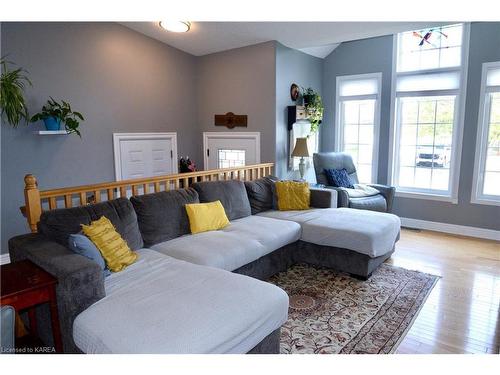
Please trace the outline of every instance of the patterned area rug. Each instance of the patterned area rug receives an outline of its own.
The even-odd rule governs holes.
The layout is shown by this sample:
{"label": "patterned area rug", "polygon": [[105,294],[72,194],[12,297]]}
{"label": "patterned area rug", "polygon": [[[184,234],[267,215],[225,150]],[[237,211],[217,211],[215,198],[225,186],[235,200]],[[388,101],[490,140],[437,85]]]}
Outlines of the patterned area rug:
{"label": "patterned area rug", "polygon": [[281,354],[308,353],[393,353],[406,334],[438,279],[436,276],[383,264],[376,270],[368,281],[362,281],[332,270],[302,265],[293,266],[287,271],[274,276],[269,281],[285,290],[290,298],[289,318],[282,327],[281,340]]}

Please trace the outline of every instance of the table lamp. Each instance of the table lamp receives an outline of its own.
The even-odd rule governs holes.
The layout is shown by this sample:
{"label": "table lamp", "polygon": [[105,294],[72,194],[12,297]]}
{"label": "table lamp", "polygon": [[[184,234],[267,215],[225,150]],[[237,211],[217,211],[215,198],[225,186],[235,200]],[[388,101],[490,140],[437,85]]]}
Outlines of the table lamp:
{"label": "table lamp", "polygon": [[292,157],[299,157],[301,158],[299,164],[299,171],[301,180],[304,180],[305,166],[305,162],[304,158],[310,156],[307,144],[307,138],[298,138],[297,137],[296,142],[294,149],[292,153]]}

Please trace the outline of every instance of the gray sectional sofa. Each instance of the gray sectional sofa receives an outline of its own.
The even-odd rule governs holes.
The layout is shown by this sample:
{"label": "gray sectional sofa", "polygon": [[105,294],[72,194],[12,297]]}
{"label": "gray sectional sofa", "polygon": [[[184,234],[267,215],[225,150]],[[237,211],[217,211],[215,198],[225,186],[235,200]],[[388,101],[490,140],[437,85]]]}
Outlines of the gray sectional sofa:
{"label": "gray sectional sofa", "polygon": [[[328,189],[311,189],[311,209],[303,211],[277,211],[273,180],[267,177],[253,182],[225,181],[194,183],[191,188],[118,199],[87,206],[47,211],[41,215],[38,233],[18,236],[9,240],[9,250],[12,261],[29,259],[58,278],[57,297],[65,352],[108,353],[279,353],[279,328],[287,320],[288,298],[285,292],[273,285],[261,281],[299,262],[341,270],[360,278],[368,278],[376,267],[390,256],[399,237],[400,222],[396,215],[337,207],[336,192]],[[67,247],[69,234],[80,232],[80,224],[88,224],[104,215],[109,218],[132,249],[140,255],[138,261],[124,270],[105,278],[101,269],[91,260],[71,252]],[[186,203],[221,200],[231,224],[221,230],[191,235],[184,207]],[[37,313],[41,323],[39,329],[46,342],[51,343],[49,312],[42,306]]]}

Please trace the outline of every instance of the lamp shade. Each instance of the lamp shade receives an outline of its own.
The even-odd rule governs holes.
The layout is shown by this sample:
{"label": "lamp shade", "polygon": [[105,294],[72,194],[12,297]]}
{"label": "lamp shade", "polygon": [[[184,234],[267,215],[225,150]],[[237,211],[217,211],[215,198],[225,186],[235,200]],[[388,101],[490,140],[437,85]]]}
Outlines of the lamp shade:
{"label": "lamp shade", "polygon": [[296,142],[294,149],[292,153],[292,157],[310,157],[309,152],[307,144],[307,138],[298,138],[297,137]]}

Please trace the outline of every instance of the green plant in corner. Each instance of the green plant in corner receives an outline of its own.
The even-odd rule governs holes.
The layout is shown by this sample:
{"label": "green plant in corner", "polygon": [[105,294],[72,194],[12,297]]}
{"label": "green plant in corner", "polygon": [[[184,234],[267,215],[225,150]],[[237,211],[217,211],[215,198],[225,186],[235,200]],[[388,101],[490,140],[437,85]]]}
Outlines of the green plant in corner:
{"label": "green plant in corner", "polygon": [[323,113],[324,109],[321,96],[315,91],[310,87],[306,89],[302,87],[301,93],[306,111],[306,115],[311,124],[311,132],[314,133],[318,131],[323,118]]}
{"label": "green plant in corner", "polygon": [[4,58],[0,58],[0,64],[1,68],[0,77],[0,101],[1,115],[5,117],[8,122],[15,128],[19,123],[23,121],[27,124],[29,119],[24,93],[26,86],[31,86],[31,82],[26,75],[27,72],[21,68],[10,70],[8,66],[9,62]]}
{"label": "green plant in corner", "polygon": [[41,120],[46,121],[50,119],[53,119],[59,122],[63,122],[66,130],[69,133],[74,133],[81,137],[81,134],[79,130],[80,121],[84,121],[84,118],[80,112],[73,111],[70,104],[62,99],[60,103],[50,97],[46,104],[42,107],[42,111],[36,114],[31,118],[30,122],[35,122]]}

